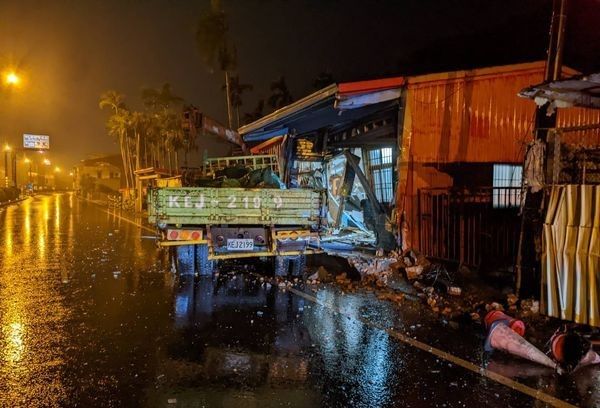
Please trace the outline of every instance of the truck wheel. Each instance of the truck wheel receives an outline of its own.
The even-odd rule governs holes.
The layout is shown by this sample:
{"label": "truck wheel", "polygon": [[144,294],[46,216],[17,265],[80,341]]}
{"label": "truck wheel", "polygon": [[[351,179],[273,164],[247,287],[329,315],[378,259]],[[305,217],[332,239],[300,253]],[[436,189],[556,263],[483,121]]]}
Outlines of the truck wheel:
{"label": "truck wheel", "polygon": [[212,276],[214,265],[214,261],[208,259],[209,252],[207,244],[196,244],[195,247],[195,254],[196,270],[200,276]]}
{"label": "truck wheel", "polygon": [[194,247],[190,245],[186,245],[182,246],[176,246],[176,266],[177,272],[181,275],[194,275],[195,266],[194,264],[195,258],[195,254]]}
{"label": "truck wheel", "polygon": [[277,276],[287,276],[289,272],[289,269],[290,261],[289,257],[283,256],[275,256],[273,261],[274,265],[274,275]]}
{"label": "truck wheel", "polygon": [[298,255],[293,261],[292,271],[292,275],[295,277],[299,277],[303,274],[306,264],[306,255]]}

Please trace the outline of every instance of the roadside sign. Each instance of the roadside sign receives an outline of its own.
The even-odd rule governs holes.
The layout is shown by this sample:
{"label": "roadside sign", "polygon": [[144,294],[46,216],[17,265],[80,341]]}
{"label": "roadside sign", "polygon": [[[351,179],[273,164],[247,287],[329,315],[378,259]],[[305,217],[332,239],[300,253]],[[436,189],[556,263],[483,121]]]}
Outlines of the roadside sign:
{"label": "roadside sign", "polygon": [[23,134],[23,147],[27,149],[38,149],[49,150],[49,135],[45,135]]}

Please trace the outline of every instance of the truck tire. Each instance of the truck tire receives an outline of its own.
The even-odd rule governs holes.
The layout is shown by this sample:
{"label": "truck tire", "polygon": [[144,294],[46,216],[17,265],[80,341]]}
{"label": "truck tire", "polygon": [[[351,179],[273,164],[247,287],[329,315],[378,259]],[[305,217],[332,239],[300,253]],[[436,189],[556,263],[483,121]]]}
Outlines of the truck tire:
{"label": "truck tire", "polygon": [[195,271],[195,254],[194,247],[190,245],[186,245],[182,246],[177,246],[175,252],[176,268],[178,275],[194,275]]}
{"label": "truck tire", "polygon": [[274,275],[283,277],[288,275],[289,271],[290,260],[289,257],[283,256],[275,256],[273,261],[274,269]]}
{"label": "truck tire", "polygon": [[306,255],[297,255],[293,260],[292,272],[292,276],[297,277],[301,277],[304,271],[306,264]]}
{"label": "truck tire", "polygon": [[195,254],[196,270],[198,275],[203,276],[212,276],[214,265],[214,261],[208,259],[209,252],[207,244],[196,244],[195,247]]}

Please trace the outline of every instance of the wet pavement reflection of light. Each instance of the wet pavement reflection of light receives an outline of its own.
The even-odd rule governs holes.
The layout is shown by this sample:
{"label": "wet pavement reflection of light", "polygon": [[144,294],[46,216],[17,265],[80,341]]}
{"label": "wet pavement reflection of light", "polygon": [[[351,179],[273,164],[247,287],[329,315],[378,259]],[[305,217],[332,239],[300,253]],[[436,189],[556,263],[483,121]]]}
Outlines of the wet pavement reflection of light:
{"label": "wet pavement reflection of light", "polygon": [[[317,291],[316,298],[345,312],[343,316],[276,287],[267,288],[253,276],[229,275],[223,266],[219,278],[178,277],[170,272],[171,262],[138,227],[69,194],[40,195],[18,205],[0,210],[0,407],[93,406],[149,406],[266,407],[277,406],[304,407],[323,406],[332,407],[515,406],[540,406],[536,401],[517,392],[413,348],[364,323],[370,320],[405,332],[418,323],[424,323],[413,331],[417,337],[472,361],[478,361],[481,339],[471,334],[465,336],[433,321],[408,304],[400,311],[389,304],[372,301],[373,294],[341,294],[331,287]],[[496,359],[489,367],[509,376],[513,375],[528,384],[585,406],[598,406],[598,371],[589,371],[574,382],[558,383],[552,374]]]}

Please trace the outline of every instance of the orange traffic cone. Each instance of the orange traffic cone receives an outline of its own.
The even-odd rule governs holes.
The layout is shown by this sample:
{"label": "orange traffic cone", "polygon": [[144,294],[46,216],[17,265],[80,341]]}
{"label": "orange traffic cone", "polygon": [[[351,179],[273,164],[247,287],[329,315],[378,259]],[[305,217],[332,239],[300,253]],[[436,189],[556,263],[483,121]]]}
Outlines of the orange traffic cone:
{"label": "orange traffic cone", "polygon": [[[564,331],[560,329],[555,332],[550,341],[551,345],[551,352],[554,358],[561,366],[566,368],[567,372],[574,371],[583,367],[594,364],[600,364],[600,356],[587,346],[587,341],[583,340],[581,336],[574,332]],[[579,359],[578,352],[581,356]]]}
{"label": "orange traffic cone", "polygon": [[507,326],[508,326],[514,331],[521,336],[524,336],[525,332],[525,325],[523,321],[514,318],[506,314],[499,310],[493,310],[486,314],[484,319],[485,325],[488,330],[494,322],[499,321],[505,321]]}
{"label": "orange traffic cone", "polygon": [[492,324],[486,342],[486,350],[490,351],[493,349],[500,350],[508,353],[537,363],[555,369],[557,365],[546,355],[530,343],[511,329],[503,321],[499,321]]}
{"label": "orange traffic cone", "polygon": [[574,371],[588,365],[596,364],[600,364],[600,355],[594,351],[593,350],[589,350],[579,362],[577,366]]}

